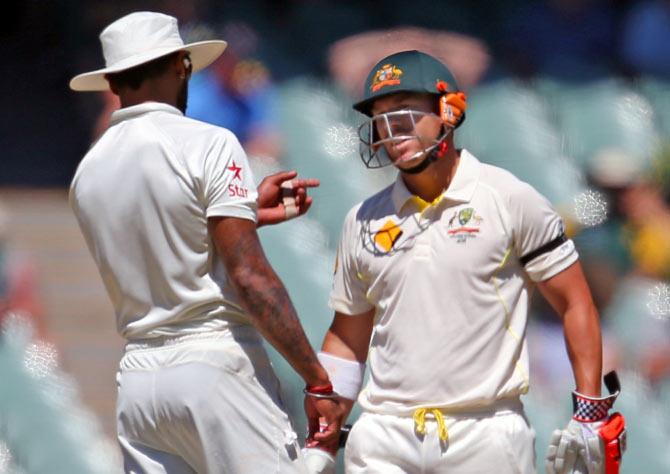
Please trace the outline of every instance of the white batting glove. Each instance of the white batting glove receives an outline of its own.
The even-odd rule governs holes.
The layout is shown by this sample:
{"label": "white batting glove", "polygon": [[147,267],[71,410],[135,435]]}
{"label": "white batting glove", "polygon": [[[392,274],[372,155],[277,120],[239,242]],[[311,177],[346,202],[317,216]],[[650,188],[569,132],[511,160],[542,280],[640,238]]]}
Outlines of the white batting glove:
{"label": "white batting glove", "polygon": [[626,438],[624,417],[618,413],[608,416],[608,412],[619,393],[620,389],[618,378],[613,371],[605,375],[605,384],[611,395],[603,398],[589,397],[573,391],[573,418],[564,430],[556,430],[552,435],[545,463],[547,474],[618,474]]}
{"label": "white batting glove", "polygon": [[603,459],[603,444],[598,433],[604,422],[584,423],[572,419],[564,430],[555,430],[551,439],[546,459],[546,469],[548,474],[604,474]]}
{"label": "white batting glove", "polygon": [[555,430],[552,434],[546,457],[545,464],[547,474],[565,474],[574,472],[574,468],[580,449],[580,445],[577,437],[573,435],[571,431],[567,430]]}

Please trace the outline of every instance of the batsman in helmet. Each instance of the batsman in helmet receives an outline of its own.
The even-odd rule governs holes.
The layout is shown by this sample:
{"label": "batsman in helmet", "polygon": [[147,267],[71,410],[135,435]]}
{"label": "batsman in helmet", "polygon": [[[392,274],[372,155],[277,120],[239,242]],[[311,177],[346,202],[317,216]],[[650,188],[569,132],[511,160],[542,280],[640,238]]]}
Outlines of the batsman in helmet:
{"label": "batsman in helmet", "polygon": [[[346,473],[535,473],[534,432],[525,415],[521,398],[529,389],[529,357],[526,339],[529,298],[536,287],[560,316],[575,380],[574,415],[565,428],[554,433],[545,464],[549,473],[581,472],[590,474],[618,472],[625,436],[623,416],[609,413],[620,387],[614,372],[604,377],[609,395],[601,393],[602,349],[599,319],[572,240],[566,236],[561,218],[544,196],[506,170],[484,163],[467,150],[455,148],[454,133],[466,118],[467,98],[450,71],[436,58],[418,51],[403,51],[384,58],[372,68],[365,83],[364,98],[353,107],[367,117],[359,129],[361,158],[369,169],[391,165],[398,170],[396,182],[352,208],[343,225],[329,304],[336,313],[318,355],[337,393],[349,411],[356,399],[363,411],[350,433],[344,456]],[[369,380],[363,385],[366,362],[369,367]],[[320,447],[335,452],[337,447],[321,443]]]}

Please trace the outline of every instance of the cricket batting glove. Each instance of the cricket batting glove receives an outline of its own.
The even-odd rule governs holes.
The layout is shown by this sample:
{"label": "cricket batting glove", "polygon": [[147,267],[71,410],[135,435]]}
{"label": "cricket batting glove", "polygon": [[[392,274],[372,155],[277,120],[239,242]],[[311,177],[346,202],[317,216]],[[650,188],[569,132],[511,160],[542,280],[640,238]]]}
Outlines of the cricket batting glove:
{"label": "cricket batting glove", "polygon": [[586,396],[573,391],[573,417],[565,429],[553,431],[545,463],[547,474],[619,474],[621,459],[626,446],[625,418],[619,413],[608,414],[620,391],[620,385],[617,374],[613,371],[604,376],[604,381],[610,396],[598,398]]}

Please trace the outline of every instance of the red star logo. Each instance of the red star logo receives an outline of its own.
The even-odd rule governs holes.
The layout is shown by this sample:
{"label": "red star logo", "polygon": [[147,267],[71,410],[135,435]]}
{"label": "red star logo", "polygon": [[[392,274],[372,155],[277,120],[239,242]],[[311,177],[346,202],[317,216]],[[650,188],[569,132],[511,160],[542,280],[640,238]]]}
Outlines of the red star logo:
{"label": "red star logo", "polygon": [[231,166],[227,167],[227,169],[233,172],[234,172],[234,174],[233,179],[237,179],[241,181],[242,180],[241,175],[242,168],[237,166],[235,162],[233,161]]}

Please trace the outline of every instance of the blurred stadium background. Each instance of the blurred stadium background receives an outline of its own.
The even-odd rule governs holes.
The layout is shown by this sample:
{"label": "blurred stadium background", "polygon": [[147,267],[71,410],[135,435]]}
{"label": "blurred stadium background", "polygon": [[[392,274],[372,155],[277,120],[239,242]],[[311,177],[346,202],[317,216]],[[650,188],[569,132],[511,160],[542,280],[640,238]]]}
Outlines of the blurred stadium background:
{"label": "blurred stadium background", "polygon": [[[296,168],[302,175],[321,179],[309,216],[260,232],[268,255],[289,290],[313,344],[318,347],[332,316],[326,304],[341,221],[350,206],[392,182],[393,170],[366,171],[357,156],[356,127],[360,118],[350,109],[368,70],[381,56],[404,49],[420,49],[444,59],[470,97],[470,108],[456,140],[483,161],[507,168],[545,194],[561,212],[581,254],[603,320],[606,368],[618,368],[624,389],[616,407],[627,416],[630,442],[622,473],[670,473],[670,205],[670,1],[601,0],[399,1],[256,0],[236,1],[121,0],[114,2],[30,0],[5,2],[0,20],[2,76],[0,206],[0,473],[63,473],[120,472],[114,437],[115,370],[123,345],[115,330],[112,310],[67,203],[67,187],[77,164],[118,104],[110,94],[75,94],[66,88],[70,76],[103,66],[97,35],[105,25],[129,11],[148,9],[178,16],[185,39],[224,38],[231,46],[209,71],[192,77],[188,115],[230,128],[241,138],[259,178],[277,169]],[[568,421],[573,383],[558,320],[538,296],[528,331],[532,366],[531,389],[524,402],[537,433],[536,449],[540,471],[550,432]],[[274,352],[273,357],[297,431],[304,433],[301,382]]]}

